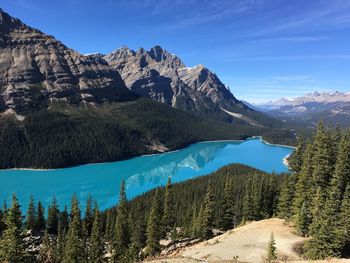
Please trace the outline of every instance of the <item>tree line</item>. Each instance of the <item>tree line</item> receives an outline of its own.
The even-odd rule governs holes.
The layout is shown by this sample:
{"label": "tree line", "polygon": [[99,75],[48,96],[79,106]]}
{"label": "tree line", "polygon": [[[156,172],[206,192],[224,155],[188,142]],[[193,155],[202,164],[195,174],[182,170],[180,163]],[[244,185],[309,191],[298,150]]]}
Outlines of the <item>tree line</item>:
{"label": "tree line", "polygon": [[136,262],[145,258],[158,255],[162,249],[160,240],[190,238],[202,240],[209,239],[219,230],[226,231],[249,221],[265,219],[277,216],[293,222],[300,235],[311,237],[303,246],[303,256],[312,259],[319,259],[331,256],[337,257],[346,256],[350,242],[350,225],[348,216],[350,212],[350,131],[342,131],[338,128],[333,130],[320,123],[314,137],[306,141],[299,138],[297,149],[289,159],[290,173],[278,175],[265,173],[250,167],[237,164],[226,166],[211,174],[180,183],[172,184],[169,177],[167,185],[150,191],[131,200],[127,200],[124,181],[121,185],[118,206],[100,212],[97,204],[90,197],[82,213],[77,197],[73,196],[70,209],[65,208],[60,210],[54,197],[46,214],[40,202],[35,204],[32,197],[24,221],[17,199],[14,195],[11,207],[0,209],[0,261],[9,262],[62,262],[66,263],[95,262]]}
{"label": "tree line", "polygon": [[130,201],[127,200],[124,181],[121,186],[118,206],[104,211],[99,211],[97,203],[88,198],[84,211],[81,211],[77,197],[73,196],[70,209],[59,209],[56,199],[54,198],[46,214],[40,202],[35,203],[33,197],[23,218],[16,196],[13,196],[11,207],[4,206],[0,211],[0,261],[9,262],[44,262],[48,263],[65,262],[69,263],[92,262],[136,262],[148,257],[157,256],[162,250],[160,239],[179,239],[187,237],[202,239],[212,238],[214,229],[226,230],[234,227],[245,221],[269,218],[275,214],[277,205],[279,187],[282,183],[284,176],[280,177],[262,172],[242,165],[232,165],[223,168],[213,174],[177,184],[172,185],[170,177],[166,186],[151,191]]}
{"label": "tree line", "polygon": [[318,126],[317,130],[312,138],[305,141],[300,137],[298,141],[298,145],[297,149],[291,157],[289,161],[292,172],[286,179],[282,187],[280,197],[278,208],[278,216],[294,222],[300,235],[310,237],[303,247],[304,252],[304,256],[310,259],[323,259],[327,257],[333,257],[348,256],[350,244],[350,131],[342,131],[339,127],[332,129],[320,122]]}
{"label": "tree line", "polygon": [[[23,121],[18,121],[7,117],[0,118],[0,147],[2,151],[0,157],[0,169],[9,168],[54,168],[65,167],[88,163],[114,161],[154,152],[151,146],[156,143],[162,144],[170,150],[181,148],[198,141],[224,139],[245,139],[251,136],[263,134],[270,142],[274,142],[274,137],[279,144],[281,137],[285,138],[284,143],[293,143],[294,138],[287,137],[286,132],[281,130],[272,130],[239,123],[232,125],[217,121],[204,119],[183,111],[174,109],[164,104],[154,102],[148,99],[141,98],[133,102],[125,103],[106,103],[95,107],[90,105],[77,106],[61,102],[53,103],[49,109],[28,113]],[[273,136],[268,135],[273,132]]]}

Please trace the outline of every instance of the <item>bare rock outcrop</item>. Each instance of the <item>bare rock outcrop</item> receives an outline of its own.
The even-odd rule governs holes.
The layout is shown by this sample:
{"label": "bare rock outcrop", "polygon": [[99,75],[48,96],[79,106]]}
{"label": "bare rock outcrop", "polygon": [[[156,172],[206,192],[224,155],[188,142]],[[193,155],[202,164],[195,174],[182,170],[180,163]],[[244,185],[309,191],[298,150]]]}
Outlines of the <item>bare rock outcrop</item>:
{"label": "bare rock outcrop", "polygon": [[17,110],[26,110],[31,108],[35,109],[47,106],[50,100],[61,99],[71,102],[81,102],[81,101],[98,103],[107,100],[120,101],[132,99],[135,95],[126,88],[124,83],[117,71],[110,66],[105,60],[90,56],[84,56],[73,50],[68,48],[53,37],[45,34],[24,24],[18,19],[12,17],[0,9],[0,112],[10,108]]}

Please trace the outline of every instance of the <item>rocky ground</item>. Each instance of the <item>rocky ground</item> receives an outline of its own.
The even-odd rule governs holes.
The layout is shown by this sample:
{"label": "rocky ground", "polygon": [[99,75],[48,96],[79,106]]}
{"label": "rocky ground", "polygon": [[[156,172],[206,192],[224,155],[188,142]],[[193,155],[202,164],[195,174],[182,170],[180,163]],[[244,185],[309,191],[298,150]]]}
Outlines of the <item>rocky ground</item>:
{"label": "rocky ground", "polygon": [[[272,231],[275,237],[278,256],[279,260],[291,262],[295,261],[304,262],[293,249],[294,245],[306,239],[295,234],[295,229],[291,226],[287,225],[284,220],[278,219],[269,219],[250,223],[227,232],[210,240],[198,243],[180,250],[167,257],[157,259],[149,262],[156,263],[171,263],[212,262],[210,263],[219,262],[264,262],[267,251],[267,245]],[[343,260],[335,260],[326,262],[343,262]]]}

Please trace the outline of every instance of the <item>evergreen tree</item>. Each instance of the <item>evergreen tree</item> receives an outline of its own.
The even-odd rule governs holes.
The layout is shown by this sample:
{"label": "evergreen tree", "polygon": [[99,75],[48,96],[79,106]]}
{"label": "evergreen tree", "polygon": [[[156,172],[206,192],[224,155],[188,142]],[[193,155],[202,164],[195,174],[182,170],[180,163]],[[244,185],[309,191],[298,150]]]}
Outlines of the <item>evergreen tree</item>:
{"label": "evergreen tree", "polygon": [[91,263],[101,263],[105,262],[105,260],[104,256],[105,252],[104,243],[102,238],[100,220],[100,216],[97,203],[95,201],[94,210],[94,216],[92,230],[90,242],[90,246],[89,253],[88,262]]}
{"label": "evergreen tree", "polygon": [[263,213],[262,208],[263,207],[262,202],[262,181],[260,176],[256,175],[253,176],[252,187],[252,207],[253,211],[252,212],[253,220],[258,220],[262,219],[261,213],[262,214]]}
{"label": "evergreen tree", "polygon": [[127,200],[125,190],[125,183],[122,179],[120,190],[119,198],[119,202],[117,210],[117,215],[115,225],[115,234],[113,244],[113,251],[112,262],[121,262],[130,244],[130,237],[128,219]]}
{"label": "evergreen tree", "polygon": [[307,236],[309,231],[309,226],[311,222],[310,217],[311,212],[308,205],[307,200],[306,202],[305,200],[300,209],[300,212],[298,212],[297,223],[297,227],[299,234],[301,234],[303,236]]}
{"label": "evergreen tree", "polygon": [[57,203],[56,198],[54,197],[51,204],[48,209],[48,215],[46,225],[47,225],[46,227],[49,234],[52,234],[57,235],[58,231],[59,215],[59,209]]}
{"label": "evergreen tree", "polygon": [[268,249],[267,260],[268,262],[272,262],[276,260],[277,258],[276,249],[277,251],[275,239],[272,231],[268,245],[267,251]]}
{"label": "evergreen tree", "polygon": [[45,215],[44,208],[39,200],[37,207],[37,215],[35,227],[37,231],[41,231],[45,229],[46,227]]}
{"label": "evergreen tree", "polygon": [[72,199],[71,206],[71,213],[70,217],[71,217],[68,230],[65,247],[64,256],[64,263],[82,263],[86,262],[85,251],[85,246],[84,248],[82,229],[81,214],[78,200],[75,194]]}
{"label": "evergreen tree", "polygon": [[286,175],[284,178],[283,184],[281,190],[279,198],[278,207],[278,217],[288,220],[292,217],[291,208],[293,197],[293,186],[292,188],[293,182],[293,175]]}
{"label": "evergreen tree", "polygon": [[30,199],[29,205],[28,207],[26,217],[26,223],[25,221],[26,229],[29,230],[35,230],[36,228],[36,220],[37,222],[36,213],[36,209],[34,203],[34,199],[32,195],[31,194]]}
{"label": "evergreen tree", "polygon": [[312,238],[306,242],[306,246],[307,250],[306,254],[309,259],[323,259],[327,257],[336,257],[340,256],[342,246],[341,233],[339,226],[338,215],[334,213],[334,207],[331,201],[331,199],[327,199],[327,193],[321,190],[321,187],[318,187],[316,196],[315,201],[315,206],[312,224],[310,226],[310,230]]}
{"label": "evergreen tree", "polygon": [[114,213],[112,213],[112,210],[107,210],[106,214],[106,218],[105,235],[105,239],[110,242],[112,242],[114,236],[115,224],[116,220],[115,219]]}
{"label": "evergreen tree", "polygon": [[146,251],[146,255],[150,256],[154,256],[158,254],[160,252],[161,248],[159,241],[160,241],[161,237],[161,235],[159,227],[161,223],[162,213],[162,205],[161,194],[159,190],[160,189],[157,189],[155,195],[150,215],[148,219],[147,230]]}
{"label": "evergreen tree", "polygon": [[333,151],[337,156],[339,147],[343,134],[343,132],[338,122],[336,126],[336,127],[332,133],[333,150]]}
{"label": "evergreen tree", "polygon": [[278,188],[277,183],[276,176],[273,172],[269,177],[268,183],[266,187],[263,200],[264,200],[264,206],[263,204],[264,214],[265,212],[264,218],[268,218],[273,217],[275,212],[277,208]]}
{"label": "evergreen tree", "polygon": [[62,225],[62,222],[60,218],[58,226],[58,232],[55,246],[54,253],[55,251],[54,257],[55,255],[55,262],[63,262],[64,256],[66,239],[66,235],[68,227],[69,226],[65,227],[65,225]]}
{"label": "evergreen tree", "polygon": [[198,238],[201,237],[202,224],[203,216],[203,209],[204,211],[203,205],[201,205],[199,210],[197,214],[196,210],[193,210],[193,216],[191,222],[192,229],[191,232],[191,236],[194,237]]}
{"label": "evergreen tree", "polygon": [[244,190],[243,204],[242,211],[243,222],[251,221],[255,219],[255,215],[254,208],[252,192],[252,181],[250,177],[245,185]]}
{"label": "evergreen tree", "polygon": [[336,188],[338,189],[340,196],[337,196],[337,200],[341,200],[344,192],[347,185],[350,181],[350,132],[348,131],[343,135],[341,140],[339,144],[337,159],[335,169],[335,171],[331,181],[331,191],[337,191]]}
{"label": "evergreen tree", "polygon": [[139,206],[137,211],[142,211],[141,213],[137,213],[137,215],[133,215],[133,220],[132,218],[131,222],[134,222],[132,229],[131,242],[131,253],[133,260],[134,261],[138,261],[143,258],[141,257],[140,252],[145,247],[146,243],[146,231],[147,225],[145,219],[145,215],[143,211],[145,211],[145,209],[143,205],[142,204]]}
{"label": "evergreen tree", "polygon": [[303,153],[305,148],[305,144],[301,135],[299,134],[297,137],[297,145],[296,149],[293,153],[289,158],[289,168],[292,172],[296,173],[300,173],[302,167],[303,161]]}
{"label": "evergreen tree", "polygon": [[23,240],[22,227],[22,217],[20,207],[16,195],[13,195],[12,200],[12,207],[8,210],[6,218],[6,229],[3,233],[0,239],[0,262],[13,263],[21,263],[26,262],[28,256],[26,252],[26,246]]}
{"label": "evergreen tree", "polygon": [[165,191],[164,202],[164,212],[162,220],[163,232],[163,237],[165,237],[167,233],[171,231],[174,227],[175,219],[174,211],[175,207],[172,187],[171,180],[171,179],[169,176]]}
{"label": "evergreen tree", "polygon": [[312,220],[311,209],[311,204],[313,200],[313,195],[312,168],[312,143],[307,143],[303,157],[303,162],[301,170],[297,181],[295,189],[295,193],[292,205],[293,218],[299,233],[304,236],[308,233],[308,227]]}
{"label": "evergreen tree", "polygon": [[94,220],[94,215],[92,207],[92,199],[91,195],[89,195],[87,200],[86,205],[85,214],[83,222],[84,229],[87,234],[88,238],[89,237],[91,236],[92,228]]}
{"label": "evergreen tree", "polygon": [[206,239],[208,239],[212,237],[212,232],[214,217],[214,208],[215,204],[214,197],[212,182],[209,182],[209,183],[204,201],[203,214],[201,225],[201,238]]}
{"label": "evergreen tree", "polygon": [[350,245],[350,222],[349,218],[350,212],[350,185],[348,184],[345,191],[341,206],[339,219],[340,231],[343,244],[343,251],[349,251]]}
{"label": "evergreen tree", "polygon": [[38,261],[41,263],[55,263],[55,256],[53,246],[49,235],[47,231],[45,231],[45,233],[41,243],[38,257]]}
{"label": "evergreen tree", "polygon": [[235,208],[234,197],[232,181],[230,178],[227,178],[225,184],[223,202],[222,206],[223,210],[223,213],[220,224],[222,229],[225,231],[234,227]]}
{"label": "evergreen tree", "polygon": [[67,209],[67,207],[66,204],[63,211],[59,213],[59,218],[58,231],[61,231],[61,233],[66,233],[68,232],[69,222],[69,215]]}
{"label": "evergreen tree", "polygon": [[333,148],[331,133],[325,130],[322,120],[318,126],[314,141],[313,150],[314,151],[312,163],[313,165],[312,169],[313,171],[313,178],[316,188],[319,186],[322,190],[327,191],[329,186],[330,180],[334,171],[335,158],[334,147]]}

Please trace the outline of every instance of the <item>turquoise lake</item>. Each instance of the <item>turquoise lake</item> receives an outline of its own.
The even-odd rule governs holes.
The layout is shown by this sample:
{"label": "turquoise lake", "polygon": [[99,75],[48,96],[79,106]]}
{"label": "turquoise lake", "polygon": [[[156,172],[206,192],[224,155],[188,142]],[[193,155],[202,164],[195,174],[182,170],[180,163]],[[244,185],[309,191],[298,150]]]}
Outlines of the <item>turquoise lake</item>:
{"label": "turquoise lake", "polygon": [[32,193],[36,201],[41,200],[46,208],[55,195],[61,209],[65,204],[69,205],[73,193],[77,194],[82,206],[85,206],[85,202],[89,194],[98,201],[100,208],[104,209],[116,205],[121,180],[124,179],[126,183],[126,192],[129,199],[149,190],[166,183],[168,177],[171,176],[173,182],[183,181],[210,173],[228,164],[237,163],[249,165],[267,172],[274,171],[278,173],[288,171],[287,166],[283,164],[283,158],[292,153],[293,148],[267,144],[258,138],[254,138],[244,141],[230,141],[204,142],[193,144],[186,148],[176,151],[160,154],[137,157],[122,161],[84,165],[68,168],[49,170],[0,170],[0,200],[6,200],[9,205],[12,193],[16,193],[24,212],[27,208],[29,197]]}

